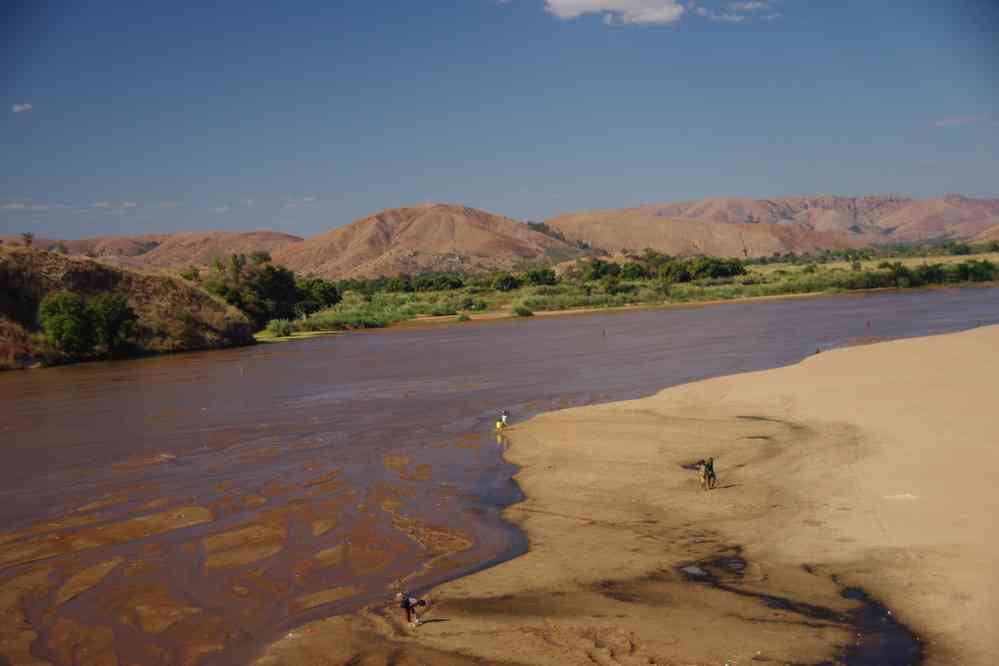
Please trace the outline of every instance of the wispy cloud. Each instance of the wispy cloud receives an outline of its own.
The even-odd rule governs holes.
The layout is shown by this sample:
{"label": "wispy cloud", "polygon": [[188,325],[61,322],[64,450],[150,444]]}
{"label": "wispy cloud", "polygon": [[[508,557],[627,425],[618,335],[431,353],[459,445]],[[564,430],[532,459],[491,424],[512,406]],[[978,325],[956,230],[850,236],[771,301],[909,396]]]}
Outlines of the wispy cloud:
{"label": "wispy cloud", "polygon": [[0,210],[11,211],[42,211],[56,209],[66,208],[66,205],[30,200],[21,200],[17,201],[10,201],[0,204]]}
{"label": "wispy cloud", "polygon": [[688,7],[689,11],[698,16],[716,22],[723,22],[738,23],[754,17],[766,20],[774,20],[782,16],[776,9],[780,0],[739,0],[714,8],[704,6],[693,1],[689,2]]}
{"label": "wispy cloud", "polygon": [[977,115],[956,115],[943,117],[933,122],[933,126],[938,128],[960,126],[984,124],[995,124],[991,115],[986,113]]}
{"label": "wispy cloud", "polygon": [[721,12],[709,9],[702,6],[691,5],[692,11],[697,15],[712,21],[721,22],[741,22],[746,19],[746,15],[729,12]]}
{"label": "wispy cloud", "polygon": [[289,209],[295,209],[301,207],[313,205],[318,201],[318,196],[309,196],[297,197],[287,196],[283,198],[284,203],[283,203],[282,208]]}
{"label": "wispy cloud", "polygon": [[768,11],[773,9],[773,3],[767,0],[745,0],[747,1],[733,2],[727,6],[733,11],[744,12],[759,12]]}
{"label": "wispy cloud", "polygon": [[602,15],[605,23],[636,24],[668,24],[680,21],[686,11],[684,4],[675,0],[546,0],[546,10],[560,19],[567,20],[577,19],[587,14],[595,14]]}
{"label": "wispy cloud", "polygon": [[751,18],[773,20],[782,17],[777,8],[781,0],[738,0],[722,3],[716,1],[703,5],[695,0],[687,2],[680,0],[546,0],[545,7],[548,12],[563,20],[573,20],[589,14],[601,15],[605,24],[660,25],[678,23],[688,14],[717,22],[739,23]]}
{"label": "wispy cloud", "polygon": [[126,210],[138,208],[137,202],[127,201],[120,201],[116,202],[108,201],[102,201],[90,204],[91,208],[110,210]]}
{"label": "wispy cloud", "polygon": [[22,113],[29,112],[33,109],[33,105],[29,103],[22,103],[20,104],[15,104],[11,107],[12,113]]}

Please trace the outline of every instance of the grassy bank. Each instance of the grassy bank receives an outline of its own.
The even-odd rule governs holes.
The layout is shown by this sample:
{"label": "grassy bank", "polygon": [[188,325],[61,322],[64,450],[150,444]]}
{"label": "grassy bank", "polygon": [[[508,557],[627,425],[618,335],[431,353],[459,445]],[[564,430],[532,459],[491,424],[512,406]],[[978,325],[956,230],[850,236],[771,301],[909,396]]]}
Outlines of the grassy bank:
{"label": "grassy bank", "polygon": [[273,339],[306,332],[337,331],[385,327],[411,320],[430,317],[458,317],[462,320],[508,316],[528,316],[534,312],[544,312],[610,308],[639,305],[658,305],[794,295],[833,293],[891,288],[903,289],[937,285],[991,282],[999,281],[999,252],[971,257],[948,256],[904,259],[896,261],[873,260],[847,263],[749,265],[741,275],[675,281],[661,276],[624,279],[618,274],[586,279],[584,270],[553,283],[505,289],[474,285],[449,290],[416,292],[375,292],[347,291],[339,304],[300,320],[273,322],[266,337]]}
{"label": "grassy bank", "polygon": [[0,250],[0,370],[49,365],[105,358],[117,358],[167,352],[219,348],[253,343],[252,327],[242,312],[178,277],[105,264],[99,261],[28,248],[2,246]]}

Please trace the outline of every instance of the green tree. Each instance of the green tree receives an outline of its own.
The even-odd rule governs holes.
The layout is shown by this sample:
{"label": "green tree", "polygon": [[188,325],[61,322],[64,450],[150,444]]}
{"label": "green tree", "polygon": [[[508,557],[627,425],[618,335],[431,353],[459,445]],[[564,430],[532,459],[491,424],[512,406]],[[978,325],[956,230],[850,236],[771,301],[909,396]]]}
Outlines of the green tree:
{"label": "green tree", "polygon": [[554,285],[558,281],[554,270],[547,268],[535,268],[527,271],[524,275],[524,281],[528,284],[537,286],[544,285]]}
{"label": "green tree", "polygon": [[39,318],[47,339],[55,348],[70,354],[81,355],[88,353],[93,349],[95,342],[95,331],[91,313],[80,296],[68,291],[59,291],[47,295],[42,301],[39,308]]}
{"label": "green tree", "polygon": [[139,318],[129,305],[127,298],[121,294],[103,293],[91,299],[88,306],[93,324],[96,342],[106,348],[108,352],[113,354],[121,348],[135,333]]}
{"label": "green tree", "polygon": [[269,252],[261,250],[262,251],[255,251],[250,254],[250,262],[256,266],[271,262],[271,256]]}
{"label": "green tree", "polygon": [[504,273],[495,277],[492,284],[493,288],[499,291],[511,291],[520,287],[520,282],[516,277],[508,273]]}
{"label": "green tree", "polygon": [[322,309],[334,306],[341,300],[341,295],[335,284],[318,277],[311,276],[296,280],[296,288],[298,292],[297,301],[294,307],[295,314],[301,316],[307,315]]}
{"label": "green tree", "polygon": [[621,278],[628,280],[638,280],[646,278],[649,276],[647,269],[641,263],[635,262],[626,262],[621,269]]}

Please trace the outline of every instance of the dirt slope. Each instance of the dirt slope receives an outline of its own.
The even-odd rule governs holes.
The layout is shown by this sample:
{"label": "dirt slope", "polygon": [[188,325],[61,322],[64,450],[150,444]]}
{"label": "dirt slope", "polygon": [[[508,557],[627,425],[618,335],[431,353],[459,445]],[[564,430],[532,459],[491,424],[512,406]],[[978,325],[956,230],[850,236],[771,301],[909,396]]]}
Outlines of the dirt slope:
{"label": "dirt slope", "polygon": [[[173,267],[185,267],[191,265],[208,265],[217,257],[222,258],[235,253],[249,254],[256,251],[272,251],[283,246],[301,242],[302,237],[265,230],[238,232],[209,231],[205,232],[183,232],[172,234],[153,234],[134,236],[105,236],[74,240],[63,240],[37,237],[32,244],[34,248],[54,251],[61,246],[71,255],[83,255],[113,259],[132,266]],[[23,240],[18,236],[1,236],[4,245],[23,246]]]}
{"label": "dirt slope", "polygon": [[999,223],[996,226],[990,227],[977,236],[975,240],[979,242],[999,241]]}
{"label": "dirt slope", "polygon": [[140,320],[137,342],[140,349],[148,351],[169,351],[223,347],[252,342],[252,330],[249,322],[241,312],[179,278],[109,265],[98,260],[67,256],[56,252],[0,245],[0,358],[11,360],[18,357],[30,357],[44,351],[42,341],[31,333],[37,330],[37,308],[43,297],[52,291],[69,290],[87,297],[104,292],[124,293]]}
{"label": "dirt slope", "polygon": [[[924,200],[917,200],[889,195],[863,197],[801,196],[761,199],[719,197],[681,203],[652,204],[630,209],[585,211],[559,216],[547,222],[574,240],[584,240],[611,251],[618,245],[633,248],[654,242],[661,243],[650,247],[677,254],[688,253],[693,246],[708,254],[731,254],[738,246],[737,235],[729,231],[681,224],[686,221],[699,221],[713,226],[732,225],[761,227],[749,235],[757,246],[783,252],[817,248],[837,248],[865,244],[919,241],[946,238],[962,239],[971,238],[999,222],[999,199],[975,199],[954,195]],[[616,232],[598,231],[599,227],[611,222],[628,222],[615,227]],[[606,235],[616,240],[616,246],[603,246],[598,239]],[[746,242],[750,257],[754,254],[752,244]]]}
{"label": "dirt slope", "polygon": [[578,256],[582,252],[567,243],[533,231],[526,226],[507,218],[465,206],[444,204],[426,204],[417,206],[386,210],[294,245],[284,247],[272,253],[275,262],[302,273],[312,273],[329,278],[372,276],[450,270],[467,272],[500,269],[510,269],[527,262],[554,262]]}
{"label": "dirt slope", "polygon": [[714,223],[695,220],[665,218],[641,208],[618,211],[599,211],[562,216],[546,222],[570,238],[612,252],[628,249],[637,251],[649,247],[674,255],[683,256],[701,254],[734,257],[755,257],[790,252],[800,253],[828,248],[841,249],[863,246],[863,241],[843,234],[807,230],[793,225],[779,224]]}
{"label": "dirt slope", "polygon": [[209,265],[217,258],[224,258],[232,254],[248,254],[258,251],[273,252],[280,248],[303,242],[299,236],[264,230],[245,232],[185,232],[167,236],[153,249],[139,256],[132,257],[128,262],[138,265],[160,267],[178,267],[192,265]]}

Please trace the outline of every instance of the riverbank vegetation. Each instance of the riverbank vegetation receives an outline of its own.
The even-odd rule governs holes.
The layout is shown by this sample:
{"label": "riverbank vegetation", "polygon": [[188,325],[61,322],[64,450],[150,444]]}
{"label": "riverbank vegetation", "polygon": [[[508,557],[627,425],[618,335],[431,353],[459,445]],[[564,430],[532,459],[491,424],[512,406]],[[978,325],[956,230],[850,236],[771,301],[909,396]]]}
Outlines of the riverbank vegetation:
{"label": "riverbank vegetation", "polygon": [[[344,280],[335,284],[343,299],[335,306],[296,320],[284,319],[270,323],[269,332],[274,337],[296,333],[385,327],[404,321],[428,317],[455,316],[464,321],[483,316],[529,316],[535,312],[708,301],[893,288],[999,281],[999,253],[984,254],[972,257],[960,252],[928,257],[883,258],[872,255],[832,255],[803,262],[801,256],[783,263],[769,262],[764,264],[708,257],[676,258],[648,249],[640,253],[630,253],[614,261],[595,257],[560,266],[558,271],[540,266],[520,272],[469,276],[447,273]],[[972,250],[991,250],[986,246]]]}
{"label": "riverbank vegetation", "polygon": [[0,245],[0,369],[56,364],[93,359],[233,346],[253,343],[251,323],[243,314],[220,299],[175,276],[145,272],[110,265],[91,259],[31,248]]}
{"label": "riverbank vegetation", "polygon": [[301,318],[322,309],[336,305],[340,299],[340,292],[333,283],[317,277],[298,277],[289,269],[272,264],[270,255],[266,252],[254,252],[248,256],[244,254],[232,254],[226,260],[216,259],[211,268],[203,269],[192,267],[180,272],[182,277],[242,311],[251,321],[258,332],[272,321],[286,321],[292,318]]}

